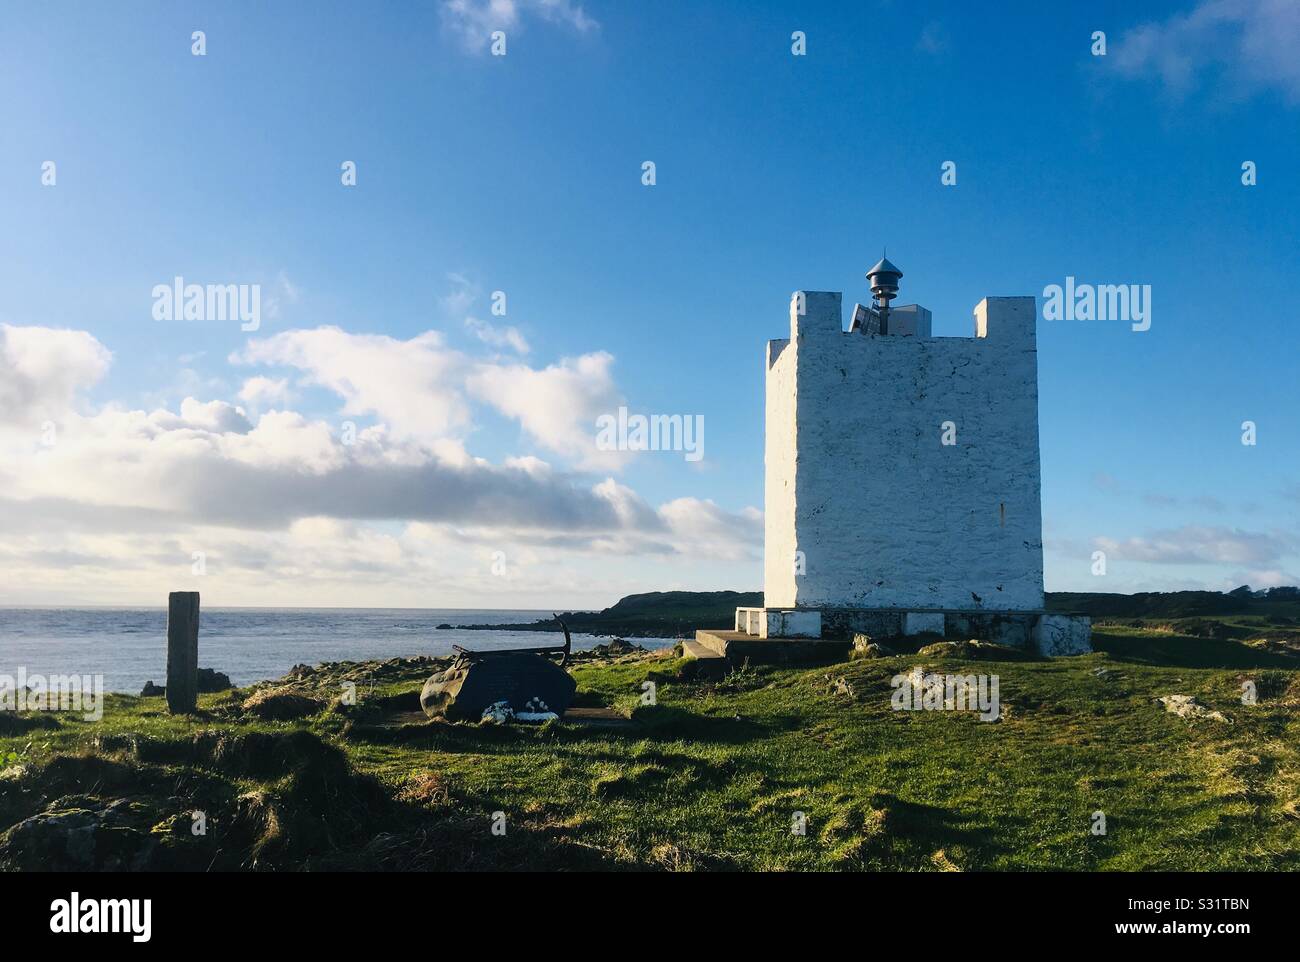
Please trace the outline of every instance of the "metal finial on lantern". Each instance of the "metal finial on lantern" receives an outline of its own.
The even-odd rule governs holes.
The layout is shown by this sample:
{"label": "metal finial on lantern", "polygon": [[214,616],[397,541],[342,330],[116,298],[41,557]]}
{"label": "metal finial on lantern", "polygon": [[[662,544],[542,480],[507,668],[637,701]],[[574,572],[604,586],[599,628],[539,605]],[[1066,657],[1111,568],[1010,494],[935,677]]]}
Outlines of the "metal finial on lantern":
{"label": "metal finial on lantern", "polygon": [[875,298],[880,320],[880,334],[888,334],[889,303],[898,294],[898,283],[903,273],[883,255],[881,260],[868,271],[866,276],[870,283],[872,293]]}

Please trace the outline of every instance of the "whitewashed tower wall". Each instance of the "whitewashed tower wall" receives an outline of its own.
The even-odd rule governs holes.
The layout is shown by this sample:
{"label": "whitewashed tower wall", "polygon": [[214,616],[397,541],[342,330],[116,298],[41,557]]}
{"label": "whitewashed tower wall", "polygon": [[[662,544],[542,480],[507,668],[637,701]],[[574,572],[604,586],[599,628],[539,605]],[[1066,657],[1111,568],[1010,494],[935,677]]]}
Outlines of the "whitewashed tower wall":
{"label": "whitewashed tower wall", "polygon": [[[792,300],[790,339],[768,342],[765,457],[765,605],[773,607],[837,607],[1024,611],[1043,608],[1043,592],[1036,349],[1036,305],[1033,297],[987,298],[976,307],[974,337],[930,337],[927,312],[923,324],[896,327],[917,332],[880,335],[844,332],[839,292],[804,292]],[[944,421],[955,424],[955,446],[941,444]]]}

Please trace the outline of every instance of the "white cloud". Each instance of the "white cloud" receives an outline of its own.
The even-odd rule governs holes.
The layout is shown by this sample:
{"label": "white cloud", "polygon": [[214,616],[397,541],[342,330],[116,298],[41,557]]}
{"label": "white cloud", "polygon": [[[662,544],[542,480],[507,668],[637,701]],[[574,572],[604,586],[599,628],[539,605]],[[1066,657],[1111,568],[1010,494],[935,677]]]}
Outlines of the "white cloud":
{"label": "white cloud", "polygon": [[665,503],[657,511],[672,532],[675,549],[684,554],[722,557],[731,560],[761,558],[764,532],[762,512],[755,508],[747,508],[737,514],[723,509],[711,500],[684,497]]}
{"label": "white cloud", "polygon": [[542,369],[535,369],[522,364],[480,364],[467,380],[467,388],[472,395],[519,422],[527,435],[550,450],[574,458],[580,467],[613,469],[624,463],[628,456],[625,452],[601,451],[596,448],[596,418],[602,414],[616,411],[622,400],[611,373],[614,358],[606,352],[594,352],[575,358],[568,358]]}
{"label": "white cloud", "polygon": [[482,342],[497,349],[508,348],[521,355],[530,353],[530,346],[525,338],[517,328],[512,326],[496,327],[489,323],[473,317],[465,317],[465,326]]}
{"label": "white cloud", "polygon": [[1143,24],[1125,33],[1112,49],[1113,62],[1122,73],[1131,76],[1155,74],[1172,94],[1181,98],[1215,75],[1215,87],[1243,97],[1274,88],[1292,103],[1300,103],[1300,6],[1295,0],[1203,0],[1191,10],[1162,21]]}
{"label": "white cloud", "polygon": [[239,398],[253,407],[260,408],[270,406],[287,404],[292,397],[287,378],[271,378],[259,375],[245,380],[239,392]]}
{"label": "white cloud", "polygon": [[165,411],[156,411],[150,416],[151,422],[166,431],[187,429],[218,434],[245,434],[253,429],[243,409],[222,401],[200,402],[190,396],[182,401],[179,417]]}
{"label": "white cloud", "polygon": [[288,304],[292,305],[298,303],[301,298],[301,290],[290,280],[285,271],[281,270],[277,275],[275,282],[264,293],[263,305],[266,317],[271,320],[280,320],[282,313],[282,304]]}
{"label": "white cloud", "polygon": [[480,295],[480,289],[466,277],[460,273],[451,272],[446,276],[452,285],[451,290],[440,299],[441,306],[448,316],[459,318],[469,311]]}
{"label": "white cloud", "polygon": [[297,303],[301,297],[301,291],[299,287],[289,279],[285,271],[281,270],[277,276],[277,282],[279,290],[283,297],[291,303]]}
{"label": "white cloud", "polygon": [[486,49],[492,32],[498,30],[510,32],[522,28],[525,20],[533,18],[565,26],[583,34],[599,30],[599,24],[586,13],[582,5],[572,0],[443,0],[441,7],[441,18],[445,29],[458,38],[467,50],[478,51]]}
{"label": "white cloud", "polygon": [[1118,559],[1169,564],[1227,563],[1245,565],[1269,565],[1288,553],[1290,546],[1286,540],[1276,535],[1221,527],[1188,525],[1179,528],[1153,532],[1143,537],[1134,537],[1121,541],[1106,537],[1094,538],[1094,546]]}
{"label": "white cloud", "polygon": [[[383,335],[358,335],[332,327],[283,332],[270,338],[252,340],[231,358],[236,363],[294,367],[305,381],[325,387],[343,398],[342,414],[355,417],[374,416],[397,436],[429,442],[459,440],[472,428],[470,400],[478,401],[517,421],[529,438],[551,451],[569,457],[582,469],[617,470],[629,457],[625,452],[601,452],[595,446],[597,416],[616,410],[623,400],[612,375],[613,355],[597,351],[537,369],[520,362],[475,361],[446,345],[440,332],[429,331],[403,341]],[[259,384],[249,390],[260,391],[267,385]]]}
{"label": "white cloud", "polygon": [[[484,396],[546,444],[581,454],[594,435],[593,408],[617,398],[608,354],[585,355],[542,369],[486,362],[476,365],[446,349],[434,331],[404,340],[322,328],[255,340],[232,361],[281,364],[341,396],[346,410],[373,412],[383,422],[359,427],[352,444],[342,444],[338,426],[289,409],[258,410],[262,402],[285,400],[288,378],[251,377],[238,392],[253,413],[227,400],[186,397],[176,409],[128,410],[114,403],[88,411],[77,394],[103,374],[110,355],[94,338],[80,332],[6,328],[6,389],[18,385],[61,425],[56,444],[41,446],[24,432],[8,439],[0,461],[0,603],[127,602],[186,585],[192,550],[204,550],[212,577],[201,587],[227,603],[430,604],[430,584],[447,593],[440,603],[509,607],[526,596],[541,604],[594,600],[613,590],[688,583],[722,587],[736,583],[728,568],[707,575],[709,559],[756,560],[761,517],[755,509],[732,515],[711,503],[683,497],[657,508],[631,488],[610,478],[594,481],[524,452],[496,464],[468,453],[462,440],[423,431],[426,421],[449,429],[470,414],[469,399]],[[635,578],[610,562],[625,564],[663,564],[661,575]],[[482,558],[508,553],[510,578],[496,578]],[[467,370],[480,383],[472,393],[462,383]]]}
{"label": "white cloud", "polygon": [[296,367],[308,382],[325,387],[343,398],[343,414],[354,416],[373,415],[385,421],[399,434],[425,439],[453,436],[466,426],[469,416],[460,391],[461,373],[467,362],[461,354],[447,347],[440,332],[428,331],[404,341],[384,335],[351,334],[333,326],[313,329],[288,331],[268,338],[250,340],[245,349],[231,357],[237,363]]}
{"label": "white cloud", "polygon": [[1279,569],[1266,569],[1262,570],[1247,570],[1239,573],[1235,576],[1224,581],[1222,590],[1230,590],[1243,584],[1248,585],[1257,590],[1267,588],[1286,586],[1294,586],[1300,584],[1300,575]]}
{"label": "white cloud", "polygon": [[449,318],[463,320],[464,327],[481,342],[499,350],[508,349],[522,355],[530,353],[530,346],[520,330],[512,326],[499,326],[471,315],[471,311],[482,295],[481,288],[464,275],[452,272],[447,275],[452,288],[439,300],[444,312]]}
{"label": "white cloud", "polygon": [[0,325],[0,422],[20,426],[38,424],[47,419],[56,420],[72,409],[78,394],[98,382],[107,370],[111,360],[111,353],[88,332],[42,327],[24,327]]}
{"label": "white cloud", "polygon": [[[733,522],[710,502],[706,513],[695,518],[684,512],[688,498],[656,510],[630,488],[609,478],[591,485],[532,456],[513,458],[498,466],[472,456],[459,461],[417,441],[396,437],[381,426],[363,429],[351,445],[342,444],[328,425],[289,411],[270,411],[251,425],[241,410],[225,402],[186,400],[179,413],[105,410],[92,417],[69,416],[68,427],[56,445],[27,456],[5,490],[16,519],[42,526],[74,505],[95,505],[100,526],[110,526],[118,514],[129,531],[144,517],[172,519],[173,525],[220,526],[247,529],[283,529],[310,517],[362,522],[415,521],[473,529],[497,539],[511,537],[578,548],[607,545],[612,537],[630,552],[691,550],[690,542],[744,539],[745,519]],[[69,515],[82,525],[85,515],[74,509]]]}
{"label": "white cloud", "polygon": [[[64,505],[58,513],[48,513],[49,504],[16,503],[0,498],[0,604],[161,604],[169,590],[201,590],[205,606],[228,604],[510,608],[557,609],[604,606],[622,595],[647,589],[747,587],[755,583],[757,563],[747,567],[677,554],[656,544],[635,547],[637,554],[621,553],[616,534],[572,547],[555,535],[550,542],[538,536],[423,522],[384,525],[318,516],[301,518],[285,528],[255,530],[203,525],[184,525],[138,513],[124,529],[123,519]],[[199,578],[190,574],[193,551],[204,551],[208,573]],[[504,557],[504,570],[493,564]]]}

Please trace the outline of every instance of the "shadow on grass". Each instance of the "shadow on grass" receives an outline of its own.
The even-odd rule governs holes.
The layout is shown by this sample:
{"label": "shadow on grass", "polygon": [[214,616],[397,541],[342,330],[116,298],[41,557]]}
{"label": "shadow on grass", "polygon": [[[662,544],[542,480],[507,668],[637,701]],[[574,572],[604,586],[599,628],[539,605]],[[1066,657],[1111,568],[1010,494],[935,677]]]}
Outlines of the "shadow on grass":
{"label": "shadow on grass", "polygon": [[669,706],[639,707],[632,716],[641,737],[659,740],[684,740],[701,743],[739,745],[793,730],[803,723],[796,715],[765,715],[760,718],[726,717],[708,716]]}
{"label": "shadow on grass", "polygon": [[590,727],[575,725],[548,725],[541,728],[453,723],[435,719],[422,723],[391,726],[351,723],[343,733],[347,741],[377,744],[417,745],[438,751],[484,753],[491,754],[539,744],[543,740],[549,739],[566,744],[615,740],[688,741],[711,744],[739,745],[793,730],[802,723],[798,716],[765,716],[755,719],[701,715],[680,708],[664,706],[640,707],[632,715],[633,724],[626,727]]}
{"label": "shadow on grass", "polygon": [[978,854],[977,861],[982,864],[993,863],[998,857],[1012,854],[1012,849],[998,839],[1012,837],[1011,829],[1015,824],[1025,825],[1025,819],[1004,814],[1003,821],[995,830],[990,827],[964,827],[960,824],[961,818],[955,811],[935,805],[890,798],[887,803],[889,831],[897,841],[916,845],[931,853],[941,850],[952,853],[960,853],[963,863]]}
{"label": "shadow on grass", "polygon": [[[539,821],[518,810],[505,811],[509,834],[493,833],[495,801],[458,797],[432,775],[396,793],[373,777],[357,771],[339,748],[308,732],[238,734],[218,731],[198,733],[191,738],[122,740],[97,752],[58,756],[0,787],[0,870],[152,871],[333,870],[544,870],[649,869],[661,867],[621,852],[619,856],[576,838],[566,826]],[[204,833],[191,832],[194,811],[204,813]]]}
{"label": "shadow on grass", "polygon": [[1104,652],[1115,660],[1154,666],[1214,669],[1253,669],[1266,668],[1299,669],[1300,661],[1293,657],[1254,648],[1233,640],[1174,635],[1130,637],[1093,631],[1093,646],[1096,651]]}
{"label": "shadow on grass", "polygon": [[1027,822],[1018,816],[1001,817],[998,826],[972,825],[969,819],[953,809],[933,804],[904,800],[884,791],[862,796],[836,798],[819,835],[826,849],[823,855],[826,866],[838,870],[948,870],[984,867],[1017,853],[1001,839],[1013,837]]}

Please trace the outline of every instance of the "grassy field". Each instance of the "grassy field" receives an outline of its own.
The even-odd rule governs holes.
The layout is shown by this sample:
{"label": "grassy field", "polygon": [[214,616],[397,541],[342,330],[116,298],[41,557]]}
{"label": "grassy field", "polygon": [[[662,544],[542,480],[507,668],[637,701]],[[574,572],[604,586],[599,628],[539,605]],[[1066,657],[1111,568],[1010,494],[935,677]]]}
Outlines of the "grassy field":
{"label": "grassy field", "polygon": [[[620,707],[633,723],[607,730],[563,722],[534,727],[447,724],[418,715],[417,691],[433,668],[430,660],[325,666],[264,687],[260,709],[244,691],[202,696],[199,718],[171,718],[162,699],[113,696],[98,723],[65,713],[0,717],[0,865],[8,869],[84,867],[223,869],[454,869],[469,868],[725,870],[1300,869],[1300,664],[1295,644],[1183,635],[1144,628],[1110,628],[1095,634],[1096,654],[1062,660],[975,660],[916,653],[812,667],[743,667],[713,681],[695,676],[670,653],[593,660],[575,665],[580,705]],[[932,671],[997,674],[1004,718],[984,723],[970,712],[890,710],[891,678],[919,664]],[[1188,694],[1229,720],[1178,718],[1153,700],[1167,694]],[[281,710],[304,714],[281,722],[264,717],[288,692],[300,698]],[[337,703],[345,680],[358,685],[358,706]],[[656,706],[638,703],[646,680],[656,681]],[[1258,688],[1257,704],[1242,704],[1241,685],[1248,679]],[[791,832],[795,812],[806,813],[806,835]],[[1097,811],[1105,813],[1106,835],[1090,832]],[[194,835],[194,811],[203,811],[206,833]],[[503,813],[505,835],[493,834],[493,813]]]}

